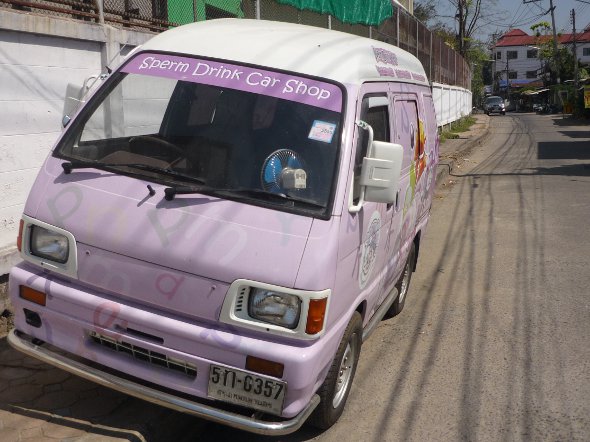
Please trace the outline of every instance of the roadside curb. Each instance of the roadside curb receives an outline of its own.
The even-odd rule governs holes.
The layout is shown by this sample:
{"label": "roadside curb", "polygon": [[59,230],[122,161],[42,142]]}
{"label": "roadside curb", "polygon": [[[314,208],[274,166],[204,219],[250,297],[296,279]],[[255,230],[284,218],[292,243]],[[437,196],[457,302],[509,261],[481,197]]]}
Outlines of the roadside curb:
{"label": "roadside curb", "polygon": [[483,119],[483,127],[471,134],[466,139],[452,140],[447,140],[446,143],[455,141],[459,141],[458,145],[448,150],[441,147],[441,151],[439,155],[439,161],[436,174],[436,187],[440,188],[444,185],[446,185],[447,177],[452,174],[453,170],[460,159],[470,154],[474,148],[481,145],[489,134],[489,118]]}

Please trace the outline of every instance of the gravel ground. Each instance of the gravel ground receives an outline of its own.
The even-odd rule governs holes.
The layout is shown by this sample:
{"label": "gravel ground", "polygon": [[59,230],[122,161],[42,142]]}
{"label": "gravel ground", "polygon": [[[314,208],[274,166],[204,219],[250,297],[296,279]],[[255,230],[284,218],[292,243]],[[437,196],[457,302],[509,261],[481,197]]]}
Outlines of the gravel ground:
{"label": "gravel ground", "polygon": [[4,337],[13,326],[12,313],[6,304],[8,304],[7,300],[8,294],[8,275],[0,276],[0,338]]}

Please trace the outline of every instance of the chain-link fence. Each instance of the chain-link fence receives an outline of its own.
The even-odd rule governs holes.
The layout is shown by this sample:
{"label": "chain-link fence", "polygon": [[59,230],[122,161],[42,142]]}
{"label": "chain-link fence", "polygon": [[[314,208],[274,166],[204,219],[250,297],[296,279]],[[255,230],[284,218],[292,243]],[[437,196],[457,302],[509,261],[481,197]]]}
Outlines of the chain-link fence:
{"label": "chain-link fence", "polygon": [[53,16],[57,16],[71,18],[88,21],[98,21],[100,17],[98,7],[95,0],[0,0],[0,7],[27,12],[35,12]]}
{"label": "chain-link fence", "polygon": [[428,28],[414,17],[401,8],[394,8],[393,16],[376,27],[370,26],[345,24],[332,17],[308,11],[301,11],[290,6],[279,4],[272,0],[242,0],[242,8],[245,17],[290,22],[328,28],[378,40],[397,46],[415,55],[421,62],[431,81],[470,89],[471,73],[469,66],[463,58],[440,38],[432,33]]}
{"label": "chain-link fence", "polygon": [[467,62],[455,51],[402,8],[394,7],[394,15],[377,27],[342,23],[332,16],[308,11],[302,11],[287,5],[280,4],[273,0],[0,0],[0,7],[9,7],[15,9],[67,17],[85,21],[103,22],[119,26],[158,32],[180,25],[198,21],[230,17],[264,19],[303,24],[332,29],[379,40],[399,47],[415,55],[422,63],[431,81],[470,89],[471,73]]}

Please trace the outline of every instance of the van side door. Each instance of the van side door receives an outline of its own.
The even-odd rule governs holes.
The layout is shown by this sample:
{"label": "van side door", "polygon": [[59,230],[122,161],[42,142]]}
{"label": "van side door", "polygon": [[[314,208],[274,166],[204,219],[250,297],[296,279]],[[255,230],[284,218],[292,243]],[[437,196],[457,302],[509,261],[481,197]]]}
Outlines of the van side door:
{"label": "van side door", "polygon": [[[340,232],[339,253],[339,262],[336,279],[337,291],[351,300],[360,298],[367,300],[366,309],[367,313],[364,317],[365,323],[371,317],[378,306],[383,290],[383,283],[385,256],[385,244],[387,240],[388,228],[386,221],[386,203],[365,202],[359,213],[350,213],[345,205],[343,212]],[[386,83],[371,83],[362,85],[357,103],[355,119],[367,122],[373,129],[375,140],[391,142],[391,106],[388,99],[388,87]],[[360,180],[363,158],[367,153],[368,131],[356,126],[354,130],[350,176],[345,200],[348,204],[351,191],[353,201],[357,203],[360,195]]]}
{"label": "van side door", "polygon": [[418,215],[417,228],[419,229],[428,222],[428,217],[434,191],[439,153],[439,142],[438,129],[433,99],[431,93],[423,93],[422,98],[424,113],[424,136],[425,134],[423,153],[422,166],[424,170],[421,179],[417,182],[421,186],[419,189],[421,199],[418,209]]}
{"label": "van side door", "polygon": [[414,238],[417,214],[415,201],[416,193],[416,183],[419,173],[420,149],[419,151],[420,126],[418,97],[414,94],[392,91],[391,98],[393,106],[393,127],[392,142],[402,145],[404,151],[400,181],[400,192],[397,205],[391,209],[387,244],[391,250],[387,253],[387,273],[385,279],[385,288],[389,289],[396,282],[400,275],[406,260],[410,245]]}

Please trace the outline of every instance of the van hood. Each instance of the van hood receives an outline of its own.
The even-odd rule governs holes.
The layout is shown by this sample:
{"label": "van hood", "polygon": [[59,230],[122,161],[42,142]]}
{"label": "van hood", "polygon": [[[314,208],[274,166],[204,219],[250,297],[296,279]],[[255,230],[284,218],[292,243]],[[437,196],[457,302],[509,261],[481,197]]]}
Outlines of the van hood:
{"label": "van hood", "polygon": [[[30,195],[38,197],[27,203],[25,210],[28,215],[67,230],[73,234],[77,242],[125,256],[210,279],[230,283],[240,277],[293,288],[312,222],[311,218],[200,194],[180,195],[170,202],[164,199],[164,186],[139,179],[98,170],[75,170],[67,175],[63,173],[60,160],[50,157],[40,172],[45,175],[37,180]],[[148,193],[148,184],[157,192],[152,196]]]}

